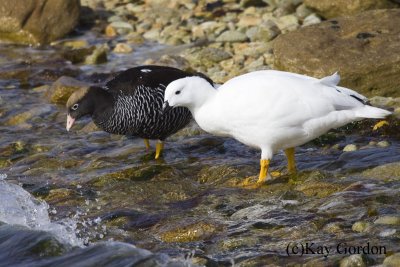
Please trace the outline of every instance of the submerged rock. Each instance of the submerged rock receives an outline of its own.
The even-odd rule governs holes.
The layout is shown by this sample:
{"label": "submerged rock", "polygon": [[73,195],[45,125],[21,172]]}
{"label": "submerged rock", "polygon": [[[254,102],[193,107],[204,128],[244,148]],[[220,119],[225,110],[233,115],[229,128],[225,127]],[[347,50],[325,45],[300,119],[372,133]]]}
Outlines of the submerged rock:
{"label": "submerged rock", "polygon": [[396,267],[400,266],[400,253],[396,253],[388,257],[384,260],[383,265],[385,267]]}
{"label": "submerged rock", "polygon": [[391,10],[377,10],[365,12],[353,17],[345,17],[302,28],[284,35],[278,36],[274,42],[273,46],[275,58],[274,62],[275,68],[282,70],[309,75],[315,77],[324,77],[338,71],[341,76],[340,85],[354,89],[367,96],[379,95],[384,96],[400,96],[400,91],[397,87],[400,83],[400,30],[400,9]]}
{"label": "submerged rock", "polygon": [[16,43],[40,45],[49,43],[63,36],[68,33],[77,25],[79,16],[80,8],[79,0],[2,0],[0,3],[0,39],[7,40]]}
{"label": "submerged rock", "polygon": [[193,223],[182,222],[178,222],[174,225],[169,226],[166,230],[162,230],[160,234],[160,239],[165,242],[190,242],[210,239],[213,235],[222,230],[221,225],[208,221],[201,221]]}

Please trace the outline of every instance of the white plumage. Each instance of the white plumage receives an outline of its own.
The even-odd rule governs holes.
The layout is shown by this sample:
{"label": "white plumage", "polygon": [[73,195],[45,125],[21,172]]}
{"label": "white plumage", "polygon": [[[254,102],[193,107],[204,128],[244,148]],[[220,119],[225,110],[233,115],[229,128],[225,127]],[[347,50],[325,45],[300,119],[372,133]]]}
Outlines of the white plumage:
{"label": "white plumage", "polygon": [[[199,77],[187,77],[174,81],[167,86],[165,93],[165,101],[171,106],[184,106],[189,108],[200,127],[210,133],[222,136],[230,136],[247,145],[261,149],[262,153],[261,160],[268,160],[266,170],[270,160],[275,152],[282,149],[287,150],[303,144],[325,133],[329,130],[363,118],[383,118],[391,113],[387,111],[367,105],[365,97],[352,90],[338,86],[340,78],[337,73],[321,79],[312,78],[308,76],[278,71],[266,70],[253,72],[233,78],[221,86],[216,90],[205,80]],[[260,182],[266,177],[260,172]]]}

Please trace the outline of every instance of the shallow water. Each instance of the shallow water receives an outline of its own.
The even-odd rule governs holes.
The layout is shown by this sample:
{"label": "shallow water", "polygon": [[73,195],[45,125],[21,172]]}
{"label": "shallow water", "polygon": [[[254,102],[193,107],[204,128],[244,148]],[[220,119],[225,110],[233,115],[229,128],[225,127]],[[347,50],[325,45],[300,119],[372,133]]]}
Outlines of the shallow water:
{"label": "shallow water", "polygon": [[[325,143],[311,143],[299,148],[296,153],[300,174],[296,176],[285,175],[269,181],[265,187],[253,191],[236,186],[243,178],[258,173],[259,152],[230,139],[215,137],[199,132],[194,125],[169,139],[163,159],[153,160],[154,153],[145,150],[142,140],[98,132],[86,133],[78,130],[91,120],[83,120],[73,127],[79,131],[65,132],[65,107],[51,104],[43,97],[43,90],[32,88],[51,83],[63,74],[87,81],[103,81],[110,73],[140,64],[145,59],[162,54],[163,47],[145,43],[130,56],[111,56],[108,63],[97,66],[69,65],[54,48],[37,49],[7,45],[0,46],[0,176],[5,179],[0,182],[0,218],[5,224],[0,227],[0,261],[6,265],[35,266],[131,266],[168,265],[173,258],[184,264],[215,266],[230,266],[234,263],[243,266],[283,265],[300,263],[334,265],[349,254],[331,253],[327,258],[322,255],[287,256],[287,244],[314,242],[321,245],[335,247],[343,241],[349,245],[362,246],[368,242],[374,245],[385,246],[389,252],[399,251],[400,224],[379,224],[374,221],[383,216],[399,216],[400,177],[398,172],[381,173],[365,172],[370,168],[400,161],[400,141],[394,137],[375,134],[359,134],[358,130],[339,132]],[[271,168],[284,171],[286,162],[281,152],[274,157]],[[333,147],[333,143],[343,148],[346,144],[357,144],[361,149],[349,153]],[[367,231],[359,232],[352,230],[352,225],[359,221],[370,223]],[[381,264],[385,255],[366,255],[368,264]],[[388,148],[369,145],[369,141],[389,140]],[[11,126],[10,120],[20,113],[25,114],[21,123]]]}

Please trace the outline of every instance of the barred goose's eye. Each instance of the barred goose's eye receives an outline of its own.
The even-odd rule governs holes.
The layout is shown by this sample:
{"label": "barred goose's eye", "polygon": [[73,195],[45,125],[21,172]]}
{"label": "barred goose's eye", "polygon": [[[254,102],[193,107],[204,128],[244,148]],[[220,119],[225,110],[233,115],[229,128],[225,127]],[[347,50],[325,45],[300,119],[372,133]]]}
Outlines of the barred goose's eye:
{"label": "barred goose's eye", "polygon": [[75,104],[70,108],[75,111],[75,109],[76,111],[79,106],[79,104]]}
{"label": "barred goose's eye", "polygon": [[176,91],[175,94],[178,95],[182,92],[180,91]]}

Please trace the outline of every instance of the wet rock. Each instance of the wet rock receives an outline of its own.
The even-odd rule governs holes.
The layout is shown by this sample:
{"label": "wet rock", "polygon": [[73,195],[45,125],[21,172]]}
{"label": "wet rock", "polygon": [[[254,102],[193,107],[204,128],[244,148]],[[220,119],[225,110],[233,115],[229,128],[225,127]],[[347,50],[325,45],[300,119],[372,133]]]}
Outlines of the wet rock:
{"label": "wet rock", "polygon": [[72,93],[81,88],[85,88],[90,86],[90,84],[85,82],[82,82],[70,77],[66,76],[62,76],[52,84],[52,85],[46,93],[45,95],[48,100],[52,103],[59,104],[65,104]]}
{"label": "wet rock", "polygon": [[116,35],[118,34],[120,35],[124,35],[129,33],[133,31],[133,27],[130,23],[121,21],[115,21],[111,23],[106,27],[106,35],[111,37]]}
{"label": "wet rock", "polygon": [[37,119],[49,114],[52,110],[52,109],[49,105],[45,105],[40,107],[35,107],[27,111],[19,113],[11,117],[7,120],[5,124],[8,125],[12,126],[19,125],[24,125],[29,127],[31,126],[26,123],[32,119]]}
{"label": "wet rock", "polygon": [[396,253],[386,258],[385,259],[383,263],[383,266],[386,267],[396,267],[400,266],[400,253]]}
{"label": "wet rock", "polygon": [[360,13],[364,11],[375,9],[379,9],[392,8],[396,6],[392,1],[388,0],[365,0],[361,1],[355,0],[338,0],[334,1],[326,0],[304,0],[304,4],[310,8],[316,10],[318,14],[326,18],[334,18],[343,16],[348,15],[354,15]]}
{"label": "wet rock", "polygon": [[400,84],[400,39],[400,9],[378,10],[365,12],[353,17],[345,17],[335,20],[327,21],[300,29],[278,37],[274,42],[275,68],[282,70],[305,74],[315,77],[323,77],[339,71],[342,79],[340,85],[354,89],[367,96],[377,95],[386,96],[399,96],[398,84]]}
{"label": "wet rock", "polygon": [[361,232],[359,233],[365,232],[369,230],[371,226],[371,223],[363,221],[357,221],[359,222],[355,222],[352,226],[352,230],[356,232]]}
{"label": "wet rock", "polygon": [[127,44],[123,43],[118,43],[113,50],[114,53],[131,53],[133,51],[132,47]]}
{"label": "wet rock", "polygon": [[392,225],[400,225],[400,217],[396,216],[383,216],[374,221],[375,224]]}
{"label": "wet rock", "polygon": [[149,180],[156,176],[164,171],[169,169],[169,167],[162,165],[152,165],[150,166],[142,166],[123,170],[107,174],[96,179],[92,181],[92,184],[96,186],[102,187],[106,185],[114,183],[116,181],[132,180],[139,181],[144,181]]}
{"label": "wet rock", "polygon": [[362,173],[363,176],[378,179],[391,181],[392,180],[399,180],[400,178],[400,163],[398,162],[394,162],[396,163],[391,163],[380,166],[367,170],[363,172]]}
{"label": "wet rock", "polygon": [[348,152],[357,151],[358,149],[357,145],[353,144],[349,144],[347,145],[343,148],[344,153],[345,152]]}
{"label": "wet rock", "polygon": [[376,146],[381,147],[383,148],[391,146],[389,145],[391,144],[387,141],[379,141],[376,145]]}
{"label": "wet rock", "polygon": [[160,239],[165,242],[190,242],[210,239],[214,235],[222,230],[222,226],[218,224],[214,223],[210,221],[201,221],[199,222],[190,223],[182,222],[175,222],[177,223],[166,228],[171,228],[169,229],[162,230],[160,234]]}
{"label": "wet rock", "polygon": [[226,182],[230,178],[237,177],[239,172],[238,170],[230,166],[209,166],[205,167],[199,172],[198,177],[198,181],[201,183],[211,183],[216,184],[214,183],[220,184]]}
{"label": "wet rock", "polygon": [[17,43],[38,45],[49,43],[63,36],[68,33],[77,25],[79,16],[80,6],[79,0],[4,0],[0,2],[0,39],[7,40]]}
{"label": "wet rock", "polygon": [[369,266],[367,263],[367,262],[363,256],[364,255],[356,254],[358,255],[353,255],[343,258],[340,262],[340,267],[364,267]]}
{"label": "wet rock", "polygon": [[248,37],[243,33],[238,31],[232,30],[231,30],[223,32],[220,36],[217,37],[216,41],[219,42],[232,42],[230,43],[237,42],[243,42],[247,41]]}
{"label": "wet rock", "polygon": [[101,45],[97,45],[95,49],[93,50],[92,54],[87,56],[85,59],[85,64],[90,64],[94,65],[95,64],[99,64],[107,62],[107,52],[109,51],[109,47],[105,44]]}
{"label": "wet rock", "polygon": [[54,189],[50,190],[49,194],[43,199],[47,202],[53,202],[62,200],[72,195],[73,193],[73,191],[69,189],[65,188],[57,188],[59,189]]}
{"label": "wet rock", "polygon": [[334,193],[339,191],[339,190],[343,188],[339,185],[330,183],[322,182],[308,182],[306,181],[305,183],[296,187],[295,189],[300,191],[304,193],[305,195],[310,197],[314,196],[319,197],[326,197],[333,194]]}
{"label": "wet rock", "polygon": [[73,48],[72,49],[70,48],[64,49],[61,53],[64,58],[74,64],[76,64],[84,62],[88,56],[92,54],[95,49],[95,46],[87,46],[89,47]]}

